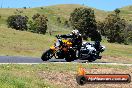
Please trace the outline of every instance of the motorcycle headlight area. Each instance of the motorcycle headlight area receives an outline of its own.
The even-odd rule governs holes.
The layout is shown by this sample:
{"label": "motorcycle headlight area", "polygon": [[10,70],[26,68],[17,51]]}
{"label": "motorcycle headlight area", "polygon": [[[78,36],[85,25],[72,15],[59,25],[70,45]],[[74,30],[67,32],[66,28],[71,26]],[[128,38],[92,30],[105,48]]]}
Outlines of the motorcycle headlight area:
{"label": "motorcycle headlight area", "polygon": [[56,47],[60,46],[60,41],[58,39],[55,44],[55,46],[58,46]]}

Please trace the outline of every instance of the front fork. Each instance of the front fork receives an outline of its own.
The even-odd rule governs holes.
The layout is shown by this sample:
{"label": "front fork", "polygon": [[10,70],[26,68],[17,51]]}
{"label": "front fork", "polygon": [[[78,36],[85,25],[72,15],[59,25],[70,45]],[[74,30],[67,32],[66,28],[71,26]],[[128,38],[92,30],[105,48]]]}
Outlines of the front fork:
{"label": "front fork", "polygon": [[56,59],[56,52],[59,50],[52,50],[51,48],[52,54],[50,57],[50,58],[55,57]]}

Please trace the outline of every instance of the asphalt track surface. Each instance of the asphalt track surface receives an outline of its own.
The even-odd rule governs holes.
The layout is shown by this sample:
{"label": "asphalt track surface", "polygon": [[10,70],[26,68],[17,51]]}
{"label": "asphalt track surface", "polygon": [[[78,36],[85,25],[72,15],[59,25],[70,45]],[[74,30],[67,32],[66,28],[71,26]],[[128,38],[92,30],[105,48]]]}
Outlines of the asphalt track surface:
{"label": "asphalt track surface", "polygon": [[52,62],[53,63],[82,63],[97,64],[101,64],[116,65],[131,66],[132,66],[132,64],[119,63],[115,63],[103,62],[96,62],[98,61],[91,62],[87,62],[87,60],[77,60],[70,62],[66,62],[66,60],[64,59],[51,59],[45,62],[40,59],[42,58],[36,57],[29,57],[15,56],[0,56],[0,64],[43,64]]}

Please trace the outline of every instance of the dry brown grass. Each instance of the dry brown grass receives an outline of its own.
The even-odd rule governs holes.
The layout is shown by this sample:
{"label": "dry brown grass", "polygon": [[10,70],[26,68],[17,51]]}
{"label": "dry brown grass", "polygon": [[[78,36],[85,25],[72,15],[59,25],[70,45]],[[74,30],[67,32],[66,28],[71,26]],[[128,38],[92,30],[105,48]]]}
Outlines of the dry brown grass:
{"label": "dry brown grass", "polygon": [[[96,84],[86,84],[82,86],[78,85],[76,82],[75,75],[76,77],[76,72],[51,72],[53,71],[49,72],[41,71],[37,73],[39,74],[38,75],[44,79],[45,79],[51,82],[51,84],[55,84],[61,86],[65,88],[132,88],[132,83],[122,84],[117,83],[119,84],[104,84],[106,83],[98,84],[100,83]],[[122,74],[120,73],[124,74],[128,74],[132,75],[132,68],[130,67],[126,68],[128,69],[111,68],[107,69],[109,68],[102,68],[86,69],[87,73],[92,74]]]}

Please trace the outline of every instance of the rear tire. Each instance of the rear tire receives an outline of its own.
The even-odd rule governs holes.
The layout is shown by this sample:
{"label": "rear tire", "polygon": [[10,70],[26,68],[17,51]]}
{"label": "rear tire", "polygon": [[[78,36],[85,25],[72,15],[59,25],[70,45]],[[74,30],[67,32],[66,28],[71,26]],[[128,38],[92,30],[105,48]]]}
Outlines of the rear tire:
{"label": "rear tire", "polygon": [[42,54],[41,59],[44,61],[46,61],[52,58],[51,55],[52,55],[52,51],[53,50],[49,49],[47,50]]}
{"label": "rear tire", "polygon": [[69,62],[73,61],[73,57],[69,57],[71,56],[67,57],[64,59],[68,62]]}
{"label": "rear tire", "polygon": [[74,61],[76,57],[75,52],[71,50],[71,51],[68,52],[65,56],[65,60],[68,62]]}

